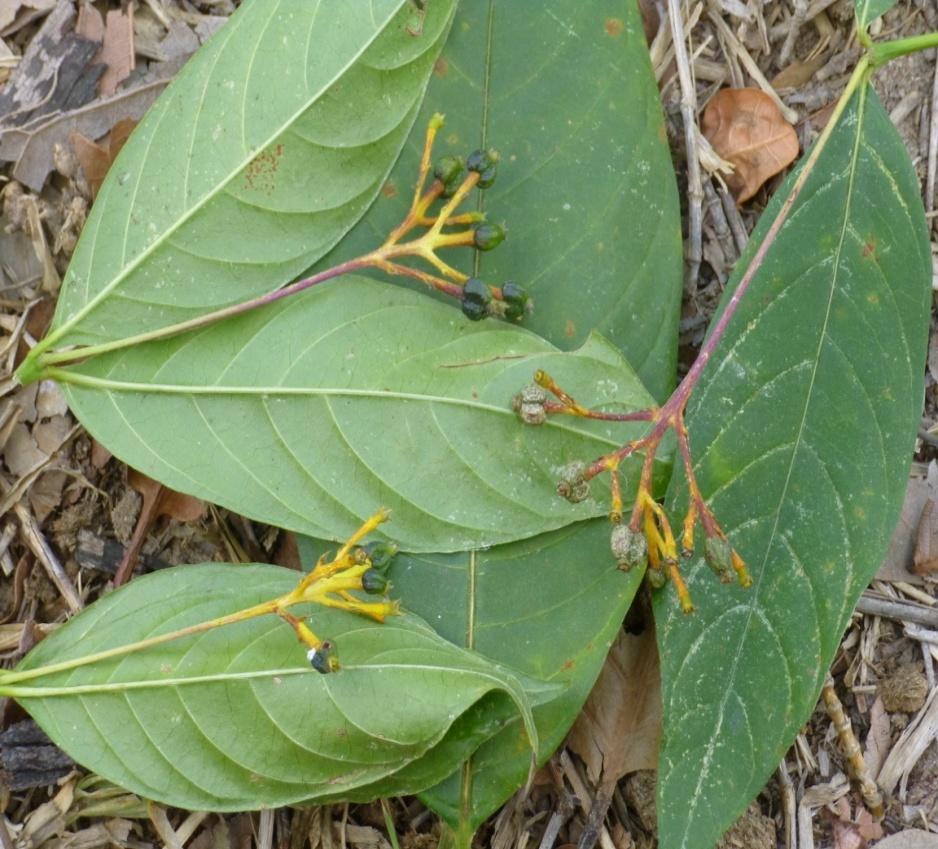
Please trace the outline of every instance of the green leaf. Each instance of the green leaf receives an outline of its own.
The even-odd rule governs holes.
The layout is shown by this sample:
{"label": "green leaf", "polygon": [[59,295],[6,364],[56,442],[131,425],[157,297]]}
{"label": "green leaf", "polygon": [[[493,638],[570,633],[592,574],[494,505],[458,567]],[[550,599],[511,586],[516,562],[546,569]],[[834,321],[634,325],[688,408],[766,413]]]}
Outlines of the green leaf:
{"label": "green leaf", "polygon": [[855,0],[857,29],[861,32],[865,31],[874,20],[882,15],[896,4],[899,0]]}
{"label": "green leaf", "polygon": [[[663,397],[674,382],[682,275],[679,205],[657,92],[635,3],[625,0],[580,4],[550,0],[534,16],[524,4],[462,0],[415,127],[386,187],[364,218],[321,265],[352,257],[371,248],[405,213],[423,142],[423,127],[431,114],[444,111],[447,123],[437,142],[437,155],[466,154],[475,147],[493,145],[502,153],[497,181],[478,200],[494,221],[505,221],[509,238],[496,250],[466,259],[454,253],[452,263],[494,282],[514,279],[531,290],[536,309],[523,323],[562,349],[576,346],[597,328],[625,353],[654,397]],[[556,748],[582,706],[641,577],[618,572],[609,551],[609,522],[597,519],[519,544],[453,555],[402,556],[393,572],[396,595],[457,644],[471,646],[508,665],[564,685],[563,695],[535,710],[544,759]],[[517,723],[487,743],[444,784],[421,797],[462,832],[473,829],[525,781],[528,766]],[[567,388],[577,394],[590,384],[576,373]]]}
{"label": "green leaf", "polygon": [[[561,742],[591,688],[611,642],[643,577],[637,570],[627,574],[617,569],[609,549],[609,523],[604,518],[571,526],[536,538],[487,550],[452,554],[398,555],[392,567],[393,595],[432,625],[439,634],[457,644],[467,646],[529,677],[561,686],[562,690],[533,710],[540,740],[539,759],[546,759]],[[526,780],[530,758],[523,727],[512,717],[506,728],[492,738],[442,784],[422,794],[422,798],[456,828],[474,829]],[[303,562],[313,562],[325,549],[321,542],[300,538]]]}
{"label": "green leaf", "polygon": [[563,349],[575,349],[596,329],[621,349],[653,396],[661,399],[673,385],[676,365],[676,337],[682,289],[681,225],[677,192],[655,81],[635,0],[578,3],[556,0],[540,3],[535,15],[527,4],[461,0],[450,37],[436,66],[421,114],[384,191],[362,221],[327,259],[329,265],[371,250],[402,219],[410,200],[427,118],[436,111],[446,114],[446,125],[437,142],[436,155],[466,155],[475,148],[493,146],[502,154],[496,184],[477,197],[493,221],[505,223],[509,238],[496,250],[473,257],[452,255],[448,261],[495,284],[513,279],[530,290],[536,307],[524,324]]}
{"label": "green leaf", "polygon": [[351,228],[372,202],[409,132],[434,61],[443,42],[453,10],[453,0],[436,0],[429,6],[421,35],[407,31],[413,7],[405,0],[365,0],[335,4],[286,0],[253,0],[245,3],[218,34],[193,57],[149,112],[122,151],[97,198],[65,278],[51,330],[39,348],[105,343],[180,322],[277,288],[319,259]]}
{"label": "green leaf", "polygon": [[205,564],[161,571],[137,580],[97,602],[35,648],[14,672],[0,678],[0,691],[15,696],[58,744],[88,768],[144,797],[187,809],[245,810],[354,794],[378,780],[414,792],[437,778],[434,772],[409,768],[436,745],[447,747],[452,756],[464,756],[509,717],[522,712],[536,740],[525,690],[538,695],[534,682],[521,683],[514,675],[444,641],[414,616],[393,617],[383,625],[315,605],[307,608],[313,628],[336,641],[344,668],[326,676],[312,670],[292,630],[274,616],[255,618],[124,655],[16,681],[21,673],[90,655],[238,611],[292,590],[298,574],[268,565]]}
{"label": "green leaf", "polygon": [[[682,615],[667,592],[657,600],[665,727],[660,765],[659,826],[662,849],[708,849],[761,788],[814,708],[823,680],[858,597],[877,570],[900,512],[923,395],[923,377],[931,292],[931,261],[918,183],[903,144],[870,87],[864,83],[853,96],[735,316],[689,406],[688,423],[701,490],[752,571],[752,589],[721,587],[698,558],[687,571],[697,610],[692,616]],[[745,269],[792,186],[791,177],[763,216],[739,269]],[[680,516],[687,488],[675,475],[668,504]],[[740,276],[738,271],[725,294],[728,298]]]}
{"label": "green leaf", "polygon": [[[594,496],[574,507],[556,495],[559,468],[571,460],[589,460],[613,448],[635,427],[557,416],[541,427],[523,427],[510,407],[511,397],[543,366],[563,381],[575,376],[596,389],[584,402],[628,409],[646,407],[651,401],[621,356],[601,339],[592,337],[578,353],[563,353],[533,334],[502,322],[470,323],[450,307],[393,285],[347,276],[198,332],[95,357],[78,367],[50,372],[64,384],[71,408],[88,430],[123,461],[168,485],[274,525],[333,539],[345,538],[382,505],[395,512],[389,532],[405,551],[451,551],[515,540],[607,512],[608,491],[597,485]],[[622,476],[636,481],[638,460]]]}

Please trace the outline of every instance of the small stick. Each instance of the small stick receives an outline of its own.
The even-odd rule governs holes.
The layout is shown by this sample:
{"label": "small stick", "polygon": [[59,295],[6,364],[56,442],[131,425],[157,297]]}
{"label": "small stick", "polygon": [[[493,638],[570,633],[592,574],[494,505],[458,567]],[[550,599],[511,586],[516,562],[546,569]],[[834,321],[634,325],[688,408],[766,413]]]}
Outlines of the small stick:
{"label": "small stick", "polygon": [[934,211],[935,204],[936,171],[938,171],[938,64],[936,64],[933,82],[932,98],[930,108],[930,128],[928,144],[927,173],[925,196],[925,205],[926,211]]}
{"label": "small stick", "polygon": [[783,757],[777,771],[780,787],[780,791],[784,821],[784,843],[785,849],[798,849],[797,842],[797,808],[795,791],[793,783],[788,773],[787,765]]}
{"label": "small stick", "polygon": [[821,698],[837,733],[841,749],[847,760],[848,766],[853,778],[859,786],[865,805],[874,819],[881,820],[884,815],[884,804],[881,791],[873,779],[865,762],[861,748],[840,700],[835,691],[833,677],[828,673],[821,692]]}
{"label": "small stick", "polygon": [[29,512],[21,502],[17,502],[14,506],[14,512],[20,523],[26,543],[40,561],[72,612],[77,613],[82,609],[83,603],[74,585],[44,537],[35,521]]}
{"label": "small stick", "polygon": [[934,629],[938,629],[938,610],[931,610],[921,606],[899,601],[884,599],[864,593],[860,598],[856,607],[857,612],[867,615],[879,616],[897,621],[912,623]]}
{"label": "small stick", "polygon": [[686,250],[688,287],[695,292],[702,258],[702,208],[703,194],[699,160],[696,141],[698,131],[696,118],[697,100],[684,35],[680,0],[668,0],[669,19],[681,91],[680,107],[684,126],[688,187],[688,237]]}
{"label": "small stick", "polygon": [[794,0],[794,7],[793,12],[787,23],[788,29],[785,40],[781,49],[778,60],[779,67],[783,67],[787,65],[790,58],[796,40],[801,28],[805,21],[808,9],[808,0]]}

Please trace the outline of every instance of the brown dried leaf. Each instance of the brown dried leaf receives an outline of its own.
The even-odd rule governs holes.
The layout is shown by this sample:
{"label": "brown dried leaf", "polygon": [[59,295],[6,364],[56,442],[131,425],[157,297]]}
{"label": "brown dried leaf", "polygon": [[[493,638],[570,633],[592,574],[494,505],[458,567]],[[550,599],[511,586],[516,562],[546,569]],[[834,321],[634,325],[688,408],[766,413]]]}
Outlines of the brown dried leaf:
{"label": "brown dried leaf", "polygon": [[205,509],[204,502],[194,497],[177,492],[166,487],[149,477],[133,469],[128,469],[128,484],[142,496],[144,503],[144,512],[151,502],[155,502],[153,508],[153,519],[164,516],[184,522],[194,520],[201,517]]}
{"label": "brown dried leaf", "polygon": [[723,89],[714,96],[705,108],[702,121],[703,134],[721,157],[734,165],[736,170],[725,179],[739,204],[751,198],[766,180],[777,174],[794,161],[799,151],[798,139],[794,129],[783,117],[772,99],[759,89]]}
{"label": "brown dried leaf", "polygon": [[101,469],[108,463],[112,456],[111,452],[96,440],[92,440],[91,461],[94,468]]}
{"label": "brown dried leaf", "polygon": [[78,133],[72,133],[69,139],[91,192],[92,199],[94,199],[104,180],[110,167],[138,122],[130,117],[119,121],[113,126],[105,139],[99,144]]}
{"label": "brown dried leaf", "polygon": [[595,786],[611,787],[619,778],[633,771],[656,769],[661,725],[660,668],[654,629],[648,624],[638,636],[621,631],[611,649],[598,679],[581,713],[568,736],[567,744],[586,764],[589,775]]}
{"label": "brown dried leaf", "polygon": [[115,573],[114,586],[120,586],[128,580],[133,572],[145,539],[154,522],[161,516],[167,516],[183,522],[199,518],[204,510],[204,503],[198,499],[172,490],[136,470],[128,469],[128,483],[142,496],[143,502],[131,540],[126,549],[124,556]]}

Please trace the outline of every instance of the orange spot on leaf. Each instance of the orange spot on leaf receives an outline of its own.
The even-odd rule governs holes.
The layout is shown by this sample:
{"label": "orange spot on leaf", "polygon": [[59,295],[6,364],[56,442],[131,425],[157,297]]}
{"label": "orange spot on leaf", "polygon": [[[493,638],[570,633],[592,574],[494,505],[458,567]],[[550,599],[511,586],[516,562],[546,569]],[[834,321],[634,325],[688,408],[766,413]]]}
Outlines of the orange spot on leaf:
{"label": "orange spot on leaf", "polygon": [[444,77],[448,74],[449,64],[445,58],[439,57],[434,64],[433,71],[434,74],[439,77]]}
{"label": "orange spot on leaf", "polygon": [[271,194],[275,187],[275,180],[284,152],[284,146],[281,142],[257,155],[246,167],[244,173],[245,188]]}
{"label": "orange spot on leaf", "polygon": [[624,31],[624,24],[622,20],[617,18],[609,18],[605,20],[604,29],[607,35],[614,37],[618,37]]}
{"label": "orange spot on leaf", "polygon": [[396,197],[398,193],[397,188],[394,183],[389,181],[382,186],[381,192],[383,196],[390,199]]}

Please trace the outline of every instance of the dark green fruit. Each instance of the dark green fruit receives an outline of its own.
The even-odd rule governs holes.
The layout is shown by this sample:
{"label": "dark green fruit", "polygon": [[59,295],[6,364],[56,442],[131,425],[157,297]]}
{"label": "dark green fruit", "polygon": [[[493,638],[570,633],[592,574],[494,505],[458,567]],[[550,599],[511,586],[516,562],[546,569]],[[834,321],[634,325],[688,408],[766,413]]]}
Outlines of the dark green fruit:
{"label": "dark green fruit", "polygon": [[382,594],[387,591],[389,584],[387,577],[382,572],[372,568],[364,572],[362,576],[362,589],[369,594]]}
{"label": "dark green fruit", "polygon": [[497,174],[497,166],[493,164],[493,165],[479,172],[479,179],[477,183],[478,188],[483,189],[489,188],[495,181]]}
{"label": "dark green fruit", "polygon": [[474,228],[474,244],[477,249],[483,251],[489,251],[501,244],[505,237],[505,233],[504,229],[501,225],[492,223],[481,223]]}
{"label": "dark green fruit", "polygon": [[386,570],[390,565],[399,550],[397,545],[393,543],[383,542],[372,542],[364,547],[373,569]]}
{"label": "dark green fruit", "polygon": [[527,311],[528,305],[530,299],[526,290],[519,285],[513,282],[508,282],[501,287],[502,297],[505,304],[504,315],[506,319],[513,321],[517,321],[523,318]]}
{"label": "dark green fruit", "polygon": [[486,303],[481,303],[476,300],[466,298],[462,302],[462,313],[470,320],[475,321],[479,321],[485,318],[488,314],[488,307]]}
{"label": "dark green fruit", "polygon": [[465,168],[465,164],[461,158],[456,156],[443,156],[436,164],[434,168],[434,176],[442,182],[447,183],[462,176]]}
{"label": "dark green fruit", "polygon": [[318,648],[311,648],[307,653],[307,658],[312,668],[321,674],[328,674],[339,670],[339,663],[335,643],[330,640],[324,640]]}
{"label": "dark green fruit", "polygon": [[498,159],[498,155],[496,151],[492,149],[487,150],[477,149],[470,154],[466,160],[466,166],[468,170],[482,173],[496,166]]}
{"label": "dark green fruit", "polygon": [[492,297],[490,288],[484,281],[479,278],[472,277],[467,280],[463,287],[463,295],[464,299],[473,301],[480,304],[486,304],[490,303]]}

